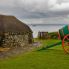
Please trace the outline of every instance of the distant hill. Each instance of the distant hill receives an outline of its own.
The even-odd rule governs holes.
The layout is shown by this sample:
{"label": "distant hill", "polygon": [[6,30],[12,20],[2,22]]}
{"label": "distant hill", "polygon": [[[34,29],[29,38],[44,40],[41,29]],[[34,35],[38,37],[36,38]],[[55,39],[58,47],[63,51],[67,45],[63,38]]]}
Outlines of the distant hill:
{"label": "distant hill", "polygon": [[39,26],[43,25],[41,26],[48,25],[55,25],[53,26],[57,25],[60,26],[65,25],[69,25],[67,24],[27,24],[29,25],[36,26],[40,25]]}

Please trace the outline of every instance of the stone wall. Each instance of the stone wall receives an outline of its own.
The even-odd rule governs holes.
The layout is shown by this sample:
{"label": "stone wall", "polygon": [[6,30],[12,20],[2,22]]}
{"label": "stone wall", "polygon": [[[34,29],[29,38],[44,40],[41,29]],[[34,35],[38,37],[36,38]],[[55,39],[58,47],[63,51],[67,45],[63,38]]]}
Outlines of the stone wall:
{"label": "stone wall", "polygon": [[41,39],[58,39],[58,32],[38,32],[38,38]]}
{"label": "stone wall", "polygon": [[14,47],[21,46],[25,46],[29,44],[29,34],[5,34],[5,36],[3,40],[3,44],[1,44],[5,47]]}
{"label": "stone wall", "polygon": [[48,32],[38,32],[38,38],[41,39],[48,39]]}

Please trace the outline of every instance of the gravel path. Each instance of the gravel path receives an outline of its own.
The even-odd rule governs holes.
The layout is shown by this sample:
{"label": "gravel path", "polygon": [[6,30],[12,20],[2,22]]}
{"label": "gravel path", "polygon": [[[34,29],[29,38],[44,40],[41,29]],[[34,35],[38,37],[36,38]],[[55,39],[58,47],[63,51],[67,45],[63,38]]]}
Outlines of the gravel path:
{"label": "gravel path", "polygon": [[35,47],[40,47],[42,43],[40,42],[34,42],[33,45]]}
{"label": "gravel path", "polygon": [[38,47],[42,44],[39,42],[33,42],[35,43],[28,45],[30,46],[20,47],[12,48],[7,51],[0,51],[0,58],[7,58],[12,57],[19,54],[27,52],[31,50],[35,47]]}
{"label": "gravel path", "polygon": [[12,48],[7,51],[0,51],[0,58],[5,58],[12,57],[12,56],[20,54],[25,52],[31,50],[32,47],[24,47],[26,48],[20,47],[15,47],[17,48]]}

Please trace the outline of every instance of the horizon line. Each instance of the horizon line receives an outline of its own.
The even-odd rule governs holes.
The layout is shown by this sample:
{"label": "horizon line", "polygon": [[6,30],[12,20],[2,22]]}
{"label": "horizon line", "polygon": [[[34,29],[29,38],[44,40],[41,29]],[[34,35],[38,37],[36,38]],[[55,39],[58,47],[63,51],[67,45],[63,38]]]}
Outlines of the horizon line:
{"label": "horizon line", "polygon": [[30,25],[69,25],[69,24],[27,24]]}

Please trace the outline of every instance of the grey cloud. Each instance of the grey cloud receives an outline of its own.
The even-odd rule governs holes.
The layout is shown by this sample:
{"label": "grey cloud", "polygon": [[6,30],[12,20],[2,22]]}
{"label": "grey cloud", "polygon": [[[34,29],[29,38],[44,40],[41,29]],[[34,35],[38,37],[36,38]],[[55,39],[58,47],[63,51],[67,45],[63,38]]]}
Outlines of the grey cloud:
{"label": "grey cloud", "polygon": [[[58,11],[50,10],[50,7],[48,5],[48,0],[1,0],[0,3],[0,14],[3,14],[14,15],[20,19],[26,19],[24,20],[29,19],[31,19],[29,21],[32,19],[37,19],[35,18],[39,19],[37,20],[39,22],[38,20],[40,20],[42,21],[39,21],[44,23],[43,21],[43,17],[45,22],[46,19],[50,21],[51,19],[51,22],[53,17],[55,20],[55,17],[59,17],[57,18],[58,22],[60,22],[58,21],[63,22],[63,18],[62,21],[60,21],[60,16],[63,17],[67,17],[65,16],[69,15],[69,8],[67,11],[66,9],[64,10]],[[68,2],[68,0],[58,0],[58,3]]]}
{"label": "grey cloud", "polygon": [[44,23],[42,24],[68,24],[69,21],[66,16],[62,17],[56,17],[44,18],[36,19],[38,18],[34,19],[25,19],[21,21],[25,21],[26,23],[33,24],[38,24],[36,23],[40,24]]}
{"label": "grey cloud", "polygon": [[[27,0],[23,0],[23,3],[22,3],[18,0],[16,1],[16,4],[17,6],[14,7],[15,8],[15,14],[21,17],[20,18],[47,18],[47,17],[58,17],[58,16],[65,16],[69,14],[69,9],[68,10],[62,10],[62,11],[51,11],[51,10],[49,10],[48,4],[46,0],[42,0],[45,1],[45,3],[43,2],[43,4],[41,4],[41,2],[39,1],[40,3],[37,3],[37,1],[35,0],[35,1],[31,0],[32,2],[31,3],[29,2],[29,5],[28,3]],[[66,1],[65,0],[60,0],[61,2],[64,2],[64,1],[67,2],[68,0]],[[19,12],[19,15],[18,15]],[[34,3],[34,2],[36,2]],[[42,6],[42,5],[44,5]],[[26,2],[27,2],[27,3]]]}
{"label": "grey cloud", "polygon": [[58,4],[59,3],[65,2],[63,3],[68,2],[69,2],[69,0],[58,0]]}

